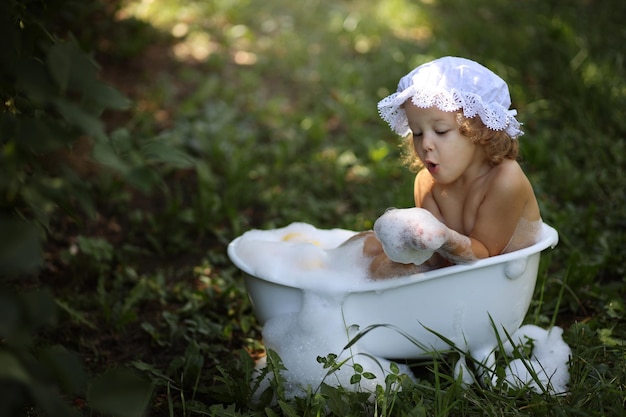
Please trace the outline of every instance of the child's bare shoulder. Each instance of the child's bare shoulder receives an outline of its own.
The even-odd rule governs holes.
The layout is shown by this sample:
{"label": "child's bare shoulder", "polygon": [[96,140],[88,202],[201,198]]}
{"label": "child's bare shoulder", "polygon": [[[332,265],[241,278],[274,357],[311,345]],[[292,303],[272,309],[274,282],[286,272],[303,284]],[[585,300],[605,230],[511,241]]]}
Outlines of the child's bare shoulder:
{"label": "child's bare shoulder", "polygon": [[495,167],[494,168],[493,175],[490,182],[490,188],[500,191],[510,191],[508,192],[518,191],[529,186],[529,182],[520,165],[516,161],[507,159]]}

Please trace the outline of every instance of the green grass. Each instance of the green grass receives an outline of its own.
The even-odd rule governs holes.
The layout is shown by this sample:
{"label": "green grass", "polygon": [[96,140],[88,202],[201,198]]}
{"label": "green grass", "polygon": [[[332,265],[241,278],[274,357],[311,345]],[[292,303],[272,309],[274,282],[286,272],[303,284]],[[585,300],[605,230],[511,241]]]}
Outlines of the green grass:
{"label": "green grass", "polygon": [[[61,345],[84,363],[86,388],[65,400],[86,415],[219,416],[329,415],[430,416],[468,416],[621,415],[626,405],[626,273],[625,269],[626,127],[622,112],[626,107],[624,2],[463,0],[411,1],[208,1],[156,0],[152,2],[127,1],[116,22],[102,22],[102,33],[86,33],[109,80],[132,97],[136,106],[120,121],[111,116],[111,140],[131,168],[116,176],[104,170],[89,179],[97,213],[93,217],[56,215],[49,227],[44,267],[17,289],[48,288],[54,295],[57,317],[38,334],[36,346]],[[464,389],[452,376],[456,355],[438,357],[416,365],[417,384],[397,374],[368,401],[368,395],[322,385],[305,397],[291,400],[280,396],[285,384],[279,376],[271,383],[278,400],[253,400],[254,360],[263,354],[260,333],[238,271],[225,256],[228,242],[248,229],[280,227],[297,220],[325,228],[367,229],[388,206],[411,207],[413,174],[401,165],[399,142],[377,115],[376,102],[394,90],[398,79],[416,65],[442,55],[458,55],[478,60],[508,80],[526,135],[521,138],[523,164],[540,200],[543,219],[560,231],[560,244],[542,258],[538,285],[526,322],[543,326],[560,325],[573,352],[569,393],[562,397],[476,385]],[[128,78],[113,75],[125,71],[127,60],[136,64]],[[271,355],[269,373],[280,369],[280,359]],[[41,415],[30,406],[26,415]],[[399,381],[400,392],[390,384]]]}

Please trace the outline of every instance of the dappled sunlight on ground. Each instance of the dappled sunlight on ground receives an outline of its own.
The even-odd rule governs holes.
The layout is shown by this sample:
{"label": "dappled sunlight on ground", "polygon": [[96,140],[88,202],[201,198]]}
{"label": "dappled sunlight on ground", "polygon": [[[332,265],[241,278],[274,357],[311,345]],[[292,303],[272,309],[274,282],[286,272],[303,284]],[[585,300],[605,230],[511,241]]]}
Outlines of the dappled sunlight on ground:
{"label": "dappled sunlight on ground", "polygon": [[312,2],[297,15],[277,12],[275,3],[248,5],[257,27],[247,26],[245,22],[232,21],[224,10],[212,10],[218,7],[197,1],[185,2],[178,0],[138,0],[129,2],[116,13],[116,20],[135,19],[143,21],[172,36],[175,41],[171,47],[171,55],[180,62],[202,63],[210,59],[212,55],[226,54],[230,62],[244,66],[255,65],[259,60],[259,54],[266,54],[271,46],[275,55],[279,50],[272,39],[283,38],[287,53],[302,53],[293,49],[302,42],[307,44],[305,51],[313,57],[321,51],[313,40],[327,32],[332,35],[342,32],[350,34],[353,50],[359,54],[368,54],[377,48],[384,47],[382,28],[393,33],[397,38],[421,44],[429,41],[432,34],[424,9],[434,1],[424,0],[416,4],[403,0],[371,3],[363,1],[336,4],[330,8],[320,6],[319,2]]}

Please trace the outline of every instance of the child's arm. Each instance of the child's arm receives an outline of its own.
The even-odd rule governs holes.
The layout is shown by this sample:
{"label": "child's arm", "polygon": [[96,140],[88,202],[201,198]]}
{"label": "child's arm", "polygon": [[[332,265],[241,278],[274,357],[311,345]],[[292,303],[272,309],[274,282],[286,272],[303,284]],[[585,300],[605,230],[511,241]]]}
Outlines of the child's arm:
{"label": "child's arm", "polygon": [[461,234],[447,227],[445,243],[436,251],[442,256],[455,264],[475,262],[478,259],[487,257],[485,247],[480,241]]}

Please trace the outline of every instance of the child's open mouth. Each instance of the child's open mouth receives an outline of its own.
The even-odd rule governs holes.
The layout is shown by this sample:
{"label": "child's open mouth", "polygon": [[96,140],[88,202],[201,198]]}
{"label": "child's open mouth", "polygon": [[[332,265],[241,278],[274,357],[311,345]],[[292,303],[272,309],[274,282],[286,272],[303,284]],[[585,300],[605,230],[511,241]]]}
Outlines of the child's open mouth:
{"label": "child's open mouth", "polygon": [[439,165],[429,161],[426,161],[426,167],[431,174],[435,172],[437,170],[438,166]]}

